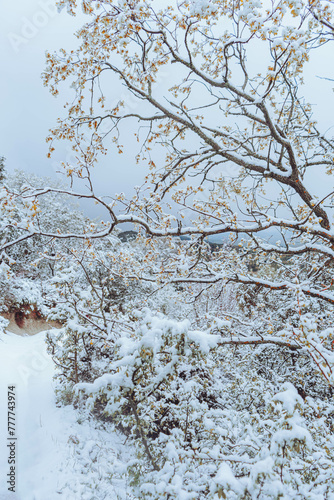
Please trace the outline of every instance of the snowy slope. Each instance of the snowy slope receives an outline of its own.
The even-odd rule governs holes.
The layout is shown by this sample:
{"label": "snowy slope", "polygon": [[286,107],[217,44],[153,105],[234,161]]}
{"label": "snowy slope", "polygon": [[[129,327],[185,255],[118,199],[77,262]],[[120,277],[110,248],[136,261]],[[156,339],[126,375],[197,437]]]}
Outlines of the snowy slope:
{"label": "snowy slope", "polygon": [[[11,333],[0,333],[0,386],[1,396],[0,419],[0,500],[47,500],[62,499],[81,500],[129,498],[125,481],[122,477],[124,473],[127,450],[122,446],[120,437],[110,429],[97,429],[95,424],[83,418],[71,407],[57,408],[55,404],[53,381],[53,362],[46,352],[44,339],[45,331],[34,336],[19,337]],[[6,475],[9,471],[7,446],[7,385],[16,384],[17,473],[16,494],[7,491]],[[126,457],[119,460],[120,455]]]}

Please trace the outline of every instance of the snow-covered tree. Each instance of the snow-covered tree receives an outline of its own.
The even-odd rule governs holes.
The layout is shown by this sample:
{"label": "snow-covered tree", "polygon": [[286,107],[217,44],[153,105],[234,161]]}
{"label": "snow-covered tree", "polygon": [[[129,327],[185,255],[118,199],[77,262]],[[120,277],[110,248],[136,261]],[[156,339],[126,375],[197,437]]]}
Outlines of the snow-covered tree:
{"label": "snow-covered tree", "polygon": [[[234,2],[191,0],[157,6],[152,0],[82,0],[81,5],[89,20],[77,33],[80,43],[78,50],[48,54],[44,82],[56,96],[61,82],[68,81],[76,96],[67,106],[68,113],[49,136],[51,154],[58,139],[70,140],[78,162],[63,165],[71,184],[69,189],[55,186],[13,189],[9,196],[20,196],[26,211],[31,205],[34,221],[22,230],[27,238],[38,235],[53,241],[59,238],[67,251],[59,254],[59,265],[52,278],[63,328],[48,335],[48,346],[58,366],[60,400],[83,402],[94,415],[110,421],[136,445],[137,459],[128,464],[133,492],[136,498],[203,499],[331,498],[334,493],[332,428],[334,411],[331,401],[334,382],[333,268],[334,256],[333,215],[333,184],[334,138],[313,119],[312,108],[302,96],[306,66],[327,45],[333,42],[333,2],[296,0]],[[123,154],[131,129],[140,143],[136,161],[150,169],[141,188],[135,188],[133,197],[108,192],[104,198],[96,194],[90,170],[109,148]],[[89,199],[101,205],[110,219],[100,224],[59,231],[37,212],[44,197],[60,194]],[[116,232],[126,223],[133,223],[138,233],[137,242],[120,245]],[[58,0],[58,6],[75,15],[78,1]],[[211,237],[231,239],[235,246],[214,246],[207,240]],[[122,83],[124,94],[119,100],[109,89]],[[73,240],[81,242],[76,249],[65,243]],[[314,181],[315,175],[324,179],[322,185]]]}
{"label": "snow-covered tree", "polygon": [[47,304],[51,305],[53,301],[49,280],[57,271],[61,260],[65,255],[69,256],[77,246],[78,239],[65,238],[66,244],[60,239],[43,236],[41,232],[52,232],[59,234],[81,232],[92,224],[68,195],[49,193],[38,200],[26,200],[20,195],[30,189],[36,189],[47,184],[56,188],[61,188],[61,183],[19,171],[11,175],[6,175],[1,191],[2,197],[2,254],[1,259],[3,271],[0,280],[0,287],[1,293],[0,308],[6,310],[24,305],[29,306],[36,305],[39,311]]}

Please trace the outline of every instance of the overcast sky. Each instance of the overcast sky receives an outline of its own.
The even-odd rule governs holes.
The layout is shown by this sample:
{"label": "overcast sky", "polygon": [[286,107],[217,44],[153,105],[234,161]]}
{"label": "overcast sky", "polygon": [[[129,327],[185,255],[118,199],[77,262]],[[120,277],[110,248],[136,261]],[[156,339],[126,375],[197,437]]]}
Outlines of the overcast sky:
{"label": "overcast sky", "polygon": [[[66,95],[62,94],[56,100],[43,85],[40,76],[45,64],[45,50],[55,50],[61,47],[72,48],[77,44],[73,32],[88,18],[82,15],[78,18],[71,17],[64,11],[58,15],[54,6],[54,0],[15,0],[15,2],[5,2],[2,6],[2,13],[0,21],[0,58],[1,70],[0,89],[1,109],[0,132],[0,155],[5,155],[8,172],[17,168],[47,176],[56,176],[57,161],[67,161],[69,153],[64,144],[60,143],[56,151],[56,155],[50,160],[46,158],[47,146],[45,139],[49,129],[56,124],[56,120],[62,113]],[[309,101],[316,104],[315,115],[325,129],[333,126],[333,82],[317,78],[320,77],[334,78],[333,49],[332,44],[318,52],[312,63],[306,70],[306,87],[302,90]],[[111,194],[126,190],[128,185],[141,184],[143,173],[138,167],[134,167],[131,157],[115,155],[111,154],[101,162],[95,174],[98,191]],[[315,182],[322,183],[323,179],[316,178]]]}
{"label": "overcast sky", "polygon": [[[64,102],[70,96],[63,93],[57,98],[53,97],[42,83],[41,74],[45,66],[45,50],[53,51],[61,48],[73,48],[78,40],[72,35],[88,18],[83,15],[74,19],[64,11],[59,15],[54,6],[54,0],[18,0],[3,4],[0,22],[0,60],[1,70],[0,89],[1,109],[0,132],[0,154],[6,157],[7,171],[11,172],[15,169],[21,169],[45,176],[56,177],[57,162],[70,160],[70,150],[62,142],[58,143],[55,153],[50,160],[46,157],[48,149],[45,139],[50,128],[56,124],[57,117],[62,115]],[[105,194],[126,191],[130,185],[141,184],[143,173],[133,165],[133,161],[123,155],[110,155],[103,159],[94,173],[97,190]]]}
{"label": "overcast sky", "polygon": [[72,33],[75,28],[76,20],[63,13],[59,15],[56,11],[53,0],[19,0],[14,2],[6,2],[2,7],[2,14],[0,22],[1,31],[1,61],[2,77],[0,81],[1,111],[0,127],[1,127],[0,151],[7,159],[8,169],[18,168],[41,173],[48,175],[53,173],[52,162],[46,160],[47,147],[45,140],[49,129],[55,122],[61,106],[61,99],[54,99],[44,87],[40,76],[44,67],[45,49],[55,50],[61,45],[70,46],[73,39]]}

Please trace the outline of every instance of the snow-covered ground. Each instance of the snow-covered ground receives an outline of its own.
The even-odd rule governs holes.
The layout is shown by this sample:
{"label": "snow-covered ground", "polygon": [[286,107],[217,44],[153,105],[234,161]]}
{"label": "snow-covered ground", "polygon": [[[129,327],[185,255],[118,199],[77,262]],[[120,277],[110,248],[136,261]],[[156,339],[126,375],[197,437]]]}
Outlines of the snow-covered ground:
{"label": "snow-covered ground", "polygon": [[[131,498],[124,477],[128,456],[127,448],[121,444],[124,439],[109,428],[97,428],[94,423],[69,406],[60,408],[56,406],[53,383],[54,365],[46,351],[44,331],[36,335],[21,337],[11,333],[0,333],[0,392],[1,396],[0,417],[0,500],[47,500],[62,499],[80,500],[127,499]],[[16,430],[17,434],[16,457],[16,493],[8,492],[7,475],[9,471],[7,439],[7,386],[16,384]]]}

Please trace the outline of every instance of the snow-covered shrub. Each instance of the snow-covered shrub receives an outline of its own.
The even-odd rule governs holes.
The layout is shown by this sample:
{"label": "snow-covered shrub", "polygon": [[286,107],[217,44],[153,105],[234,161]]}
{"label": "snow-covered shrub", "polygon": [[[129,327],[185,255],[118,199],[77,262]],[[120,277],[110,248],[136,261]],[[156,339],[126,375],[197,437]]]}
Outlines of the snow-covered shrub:
{"label": "snow-covered shrub", "polygon": [[[147,308],[141,313],[137,312],[137,326],[134,333],[119,338],[115,345],[114,360],[110,363],[108,372],[90,384],[77,384],[76,389],[83,389],[88,396],[88,407],[94,410],[96,404],[104,403],[103,411],[120,429],[137,442],[139,462],[130,465],[134,484],[151,469],[156,472],[162,470],[165,477],[165,485],[161,490],[177,493],[179,486],[171,484],[167,489],[169,480],[179,482],[170,469],[169,458],[177,462],[187,457],[196,464],[196,459],[192,456],[194,447],[199,450],[205,446],[210,446],[216,438],[216,429],[215,414],[217,403],[214,386],[213,371],[216,365],[208,355],[210,349],[217,344],[219,336],[190,330],[190,321],[177,322],[162,316],[153,316]],[[186,474],[186,483],[195,481],[195,470],[190,471],[177,472],[176,476]],[[149,489],[148,485],[142,485],[143,491]],[[197,491],[201,491],[203,485],[198,484]],[[183,467],[187,467],[187,459]]]}
{"label": "snow-covered shrub", "polygon": [[1,316],[0,317],[0,334],[3,334],[6,329],[6,328],[8,325],[9,321]]}
{"label": "snow-covered shrub", "polygon": [[124,245],[114,237],[111,241],[105,240],[94,245],[88,239],[80,249],[73,250],[69,257],[65,252],[57,263],[57,271],[53,277],[49,279],[48,298],[58,305],[49,311],[48,319],[60,321],[63,325],[60,330],[52,330],[47,336],[48,350],[57,365],[56,376],[58,380],[57,391],[59,401],[71,402],[74,384],[85,381],[93,381],[107,370],[114,351],[114,341],[130,329],[129,320],[134,304],[142,302],[145,288],[136,281],[125,280],[118,272],[119,252],[127,253],[127,245]]}
{"label": "snow-covered shrub", "polygon": [[13,271],[16,275],[28,277],[32,279],[45,279],[54,275],[57,269],[57,257],[60,252],[69,255],[71,250],[80,246],[82,241],[72,238],[64,240],[51,239],[38,234],[39,233],[61,234],[80,234],[89,228],[91,221],[86,217],[72,198],[65,194],[52,192],[48,192],[41,197],[24,198],[26,194],[36,192],[45,186],[60,190],[64,187],[61,182],[37,176],[17,169],[14,174],[6,176],[6,185],[9,191],[14,198],[17,212],[17,236],[24,234],[28,235],[29,231],[38,233],[34,236],[23,241],[8,250],[9,255],[13,261],[12,266]]}
{"label": "snow-covered shrub", "polygon": [[[63,265],[61,258],[65,256],[69,258],[73,250],[82,244],[76,239],[72,238],[57,241],[34,233],[80,233],[90,222],[68,196],[57,193],[48,193],[39,200],[32,198],[25,199],[23,195],[29,191],[34,191],[46,185],[61,188],[60,183],[20,171],[16,171],[13,175],[6,175],[4,183],[0,185],[0,214],[1,218],[0,237],[0,245],[2,249],[0,256],[0,310],[4,312],[13,311],[25,307],[34,306],[43,316],[47,315],[56,304],[59,297],[55,296],[50,280],[60,270]],[[16,240],[17,244],[11,245]],[[0,177],[2,172],[0,167]]]}
{"label": "snow-covered shrub", "polygon": [[[102,413],[136,445],[138,460],[129,463],[129,473],[135,498],[152,499],[216,499],[221,498],[238,499],[321,498],[334,493],[332,475],[327,464],[333,460],[334,444],[330,436],[333,406],[307,396],[304,401],[292,384],[286,382],[287,374],[268,379],[265,372],[261,373],[247,347],[232,348],[221,341],[227,336],[192,330],[188,321],[178,322],[146,310],[136,313],[135,331],[116,340],[114,355],[105,373],[90,383],[76,384],[76,392],[85,394],[87,408],[94,412]],[[319,424],[317,418],[325,406],[328,415]],[[225,335],[230,326],[226,322]]]}

